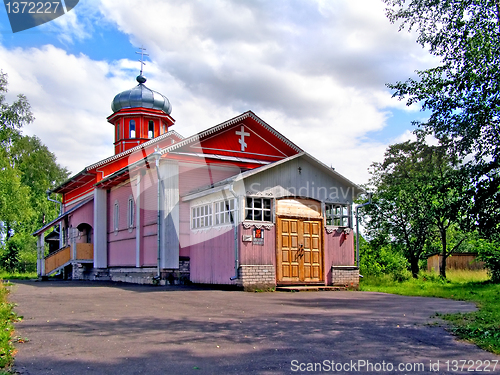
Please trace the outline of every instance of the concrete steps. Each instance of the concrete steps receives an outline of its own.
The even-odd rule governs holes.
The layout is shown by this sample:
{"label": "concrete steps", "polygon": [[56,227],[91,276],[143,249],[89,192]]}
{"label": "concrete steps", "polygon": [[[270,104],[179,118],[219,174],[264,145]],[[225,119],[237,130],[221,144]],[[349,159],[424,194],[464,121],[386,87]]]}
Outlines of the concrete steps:
{"label": "concrete steps", "polygon": [[342,286],[335,286],[313,285],[301,285],[299,286],[280,286],[276,287],[276,291],[287,292],[291,292],[312,291],[343,291],[347,290],[347,288]]}

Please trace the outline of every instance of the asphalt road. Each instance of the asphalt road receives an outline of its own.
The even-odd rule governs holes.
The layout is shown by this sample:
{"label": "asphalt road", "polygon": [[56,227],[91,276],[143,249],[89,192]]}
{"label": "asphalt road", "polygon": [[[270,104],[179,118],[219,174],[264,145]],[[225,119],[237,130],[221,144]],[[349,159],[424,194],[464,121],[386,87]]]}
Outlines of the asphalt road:
{"label": "asphalt road", "polygon": [[[17,282],[12,288],[11,301],[18,304],[16,310],[25,319],[16,325],[16,335],[30,340],[25,343],[17,343],[15,370],[22,374],[275,374],[326,372],[347,373],[389,373],[391,369],[398,373],[459,373],[464,360],[468,361],[463,370],[480,369],[493,369],[494,361],[500,358],[454,338],[443,327],[435,313],[466,312],[474,310],[474,306],[468,303],[441,299],[397,296],[379,293],[349,292],[252,293],[179,287],[159,287],[99,282],[29,282]],[[500,372],[500,363],[492,373]]]}

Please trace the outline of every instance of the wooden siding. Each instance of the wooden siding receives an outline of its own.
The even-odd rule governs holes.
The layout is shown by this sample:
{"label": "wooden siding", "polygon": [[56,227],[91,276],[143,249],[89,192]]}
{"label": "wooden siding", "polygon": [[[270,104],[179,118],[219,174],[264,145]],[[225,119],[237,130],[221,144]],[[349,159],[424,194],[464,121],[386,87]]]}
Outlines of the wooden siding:
{"label": "wooden siding", "polygon": [[332,284],[332,277],[331,270],[332,266],[355,266],[354,241],[354,232],[352,231],[348,234],[334,230],[333,233],[327,233],[325,229],[324,233],[325,259],[325,268],[326,280],[328,284]]}
{"label": "wooden siding", "polygon": [[[128,211],[128,201],[130,196],[133,195],[131,181],[111,190],[108,199],[108,267],[121,266],[136,266],[135,227],[129,228],[127,223]],[[114,208],[116,201],[119,206],[119,211],[118,230],[115,231],[114,225]]]}
{"label": "wooden siding", "polygon": [[56,252],[51,254],[45,258],[45,275],[62,266],[71,260],[71,248],[68,246],[62,249],[61,249]]}
{"label": "wooden siding", "polygon": [[190,260],[190,280],[194,283],[219,284],[236,284],[230,278],[235,275],[234,264],[235,260],[234,255],[234,231],[230,230],[217,236],[215,234],[218,229],[209,229],[211,230],[201,231],[193,234],[195,244],[189,246]]}
{"label": "wooden siding", "polygon": [[69,215],[69,225],[75,228],[79,225],[85,223],[93,227],[94,213],[94,203],[92,199],[91,201],[87,203],[78,209],[76,211]]}
{"label": "wooden siding", "polygon": [[76,259],[79,260],[89,260],[93,259],[93,244],[89,243],[77,243],[76,246]]}
{"label": "wooden siding", "polygon": [[[179,163],[179,193],[181,197],[194,190],[201,187],[207,186],[214,183],[235,175],[239,173],[240,169],[234,166],[216,166],[208,164]],[[189,257],[189,247],[192,242],[191,238],[190,219],[190,202],[185,202],[179,201],[179,227],[180,255]]]}
{"label": "wooden siding", "polygon": [[[446,270],[481,270],[485,268],[484,262],[476,261],[477,254],[471,253],[458,253],[447,257],[446,262]],[[440,266],[442,255],[436,254],[427,259],[427,268],[428,272],[435,272],[439,273]]]}
{"label": "wooden siding", "polygon": [[244,235],[253,235],[253,227],[245,230],[241,224],[239,230],[240,252],[240,264],[245,265],[276,265],[276,228],[274,226],[268,230],[263,228],[264,232],[264,245],[256,245],[251,242],[243,242],[242,239]]}
{"label": "wooden siding", "polygon": [[287,162],[246,178],[244,182],[247,195],[271,196],[276,198],[285,197],[302,197],[311,198],[322,202],[343,203],[351,204],[355,194],[355,188],[341,183],[332,176],[327,174],[317,166],[311,164],[302,158],[297,158]]}

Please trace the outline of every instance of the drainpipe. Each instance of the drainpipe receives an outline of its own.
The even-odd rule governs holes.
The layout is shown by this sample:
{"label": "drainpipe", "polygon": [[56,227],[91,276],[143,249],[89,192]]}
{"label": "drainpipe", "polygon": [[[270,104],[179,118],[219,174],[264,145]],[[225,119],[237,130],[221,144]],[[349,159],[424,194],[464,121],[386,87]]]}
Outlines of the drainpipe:
{"label": "drainpipe", "polygon": [[356,263],[358,270],[360,266],[359,253],[359,208],[372,204],[372,193],[368,193],[369,202],[364,203],[356,206],[355,210],[356,222]]}
{"label": "drainpipe", "polygon": [[56,200],[50,198],[50,197],[51,192],[49,188],[46,192],[47,196],[47,200],[59,204],[60,209],[59,210],[59,217],[62,213],[62,203]]}
{"label": "drainpipe", "polygon": [[155,161],[157,176],[158,183],[157,184],[157,201],[158,205],[157,224],[157,275],[156,277],[159,282],[161,275],[161,249],[160,245],[161,245],[160,241],[161,227],[161,205],[160,186],[161,180],[160,178],[159,163],[161,156],[159,149],[157,148],[153,154]]}
{"label": "drainpipe", "polygon": [[230,280],[234,280],[238,279],[239,259],[238,233],[238,225],[239,220],[237,220],[239,217],[239,204],[238,197],[236,193],[233,188],[233,186],[234,182],[230,184],[229,191],[234,197],[235,199],[235,213],[233,217],[234,225],[234,243],[235,265],[235,274],[234,276],[230,278]]}

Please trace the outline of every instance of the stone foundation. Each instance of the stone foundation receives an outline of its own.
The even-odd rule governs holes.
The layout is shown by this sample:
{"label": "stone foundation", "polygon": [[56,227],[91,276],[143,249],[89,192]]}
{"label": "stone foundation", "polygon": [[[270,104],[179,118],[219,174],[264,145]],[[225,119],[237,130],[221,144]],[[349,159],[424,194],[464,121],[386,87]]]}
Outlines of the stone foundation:
{"label": "stone foundation", "polygon": [[156,267],[146,267],[138,268],[132,267],[106,268],[101,269],[93,268],[91,264],[74,263],[72,269],[72,280],[112,281],[140,284],[165,285],[176,285],[189,283],[190,262],[188,258],[184,259],[181,258],[179,262],[179,269],[162,269],[160,273],[160,279],[157,278],[158,271]]}
{"label": "stone foundation", "polygon": [[353,289],[359,289],[359,268],[352,266],[332,266],[332,286],[341,286]]}
{"label": "stone foundation", "polygon": [[264,290],[274,289],[276,285],[276,279],[275,268],[272,264],[270,265],[240,265],[238,275],[239,277],[236,283],[247,291]]}

